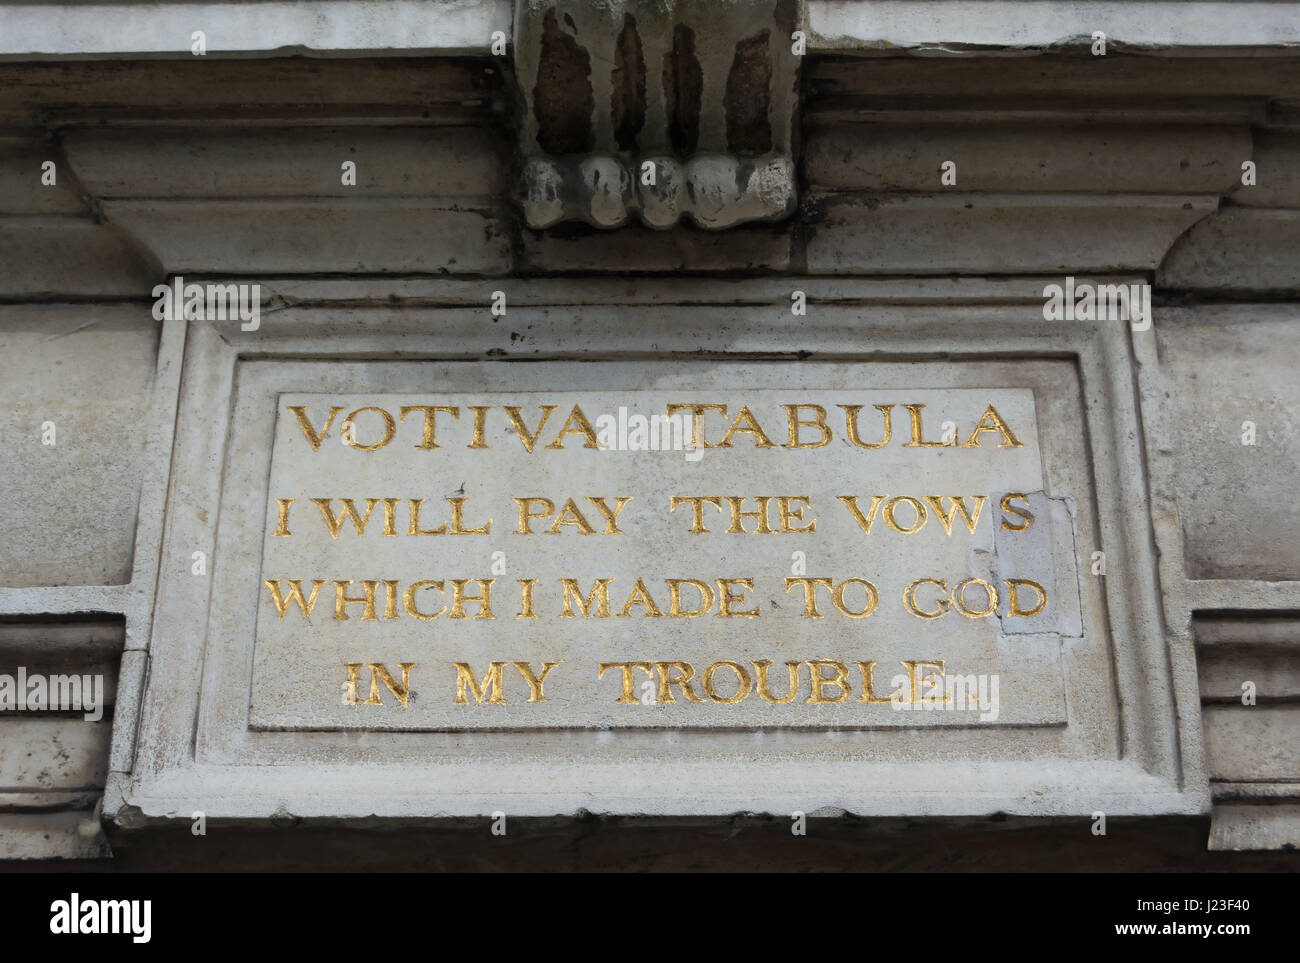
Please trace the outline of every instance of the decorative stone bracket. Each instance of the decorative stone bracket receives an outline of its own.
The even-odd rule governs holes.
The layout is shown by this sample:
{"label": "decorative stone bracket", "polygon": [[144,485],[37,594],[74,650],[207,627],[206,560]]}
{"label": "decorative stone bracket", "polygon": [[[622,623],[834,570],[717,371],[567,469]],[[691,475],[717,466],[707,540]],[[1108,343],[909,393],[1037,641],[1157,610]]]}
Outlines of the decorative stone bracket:
{"label": "decorative stone bracket", "polygon": [[516,72],[527,109],[522,133],[523,169],[520,198],[528,226],[537,229],[575,218],[606,229],[624,224],[634,212],[651,228],[668,228],[686,214],[703,228],[718,229],[749,221],[782,219],[795,209],[794,139],[800,57],[794,36],[802,20],[802,4],[791,0],[518,0],[514,26]]}

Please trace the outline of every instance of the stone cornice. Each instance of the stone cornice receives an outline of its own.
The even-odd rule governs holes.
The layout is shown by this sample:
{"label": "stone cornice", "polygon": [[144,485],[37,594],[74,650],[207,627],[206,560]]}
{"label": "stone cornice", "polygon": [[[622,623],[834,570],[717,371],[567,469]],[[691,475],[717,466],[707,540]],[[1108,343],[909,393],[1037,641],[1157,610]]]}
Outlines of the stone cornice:
{"label": "stone cornice", "polygon": [[[274,56],[289,53],[329,55],[489,55],[494,31],[510,36],[513,0],[339,0],[218,2],[146,3],[138,2],[0,3],[0,58],[190,57],[191,32],[202,29],[208,34],[208,56]],[[945,55],[986,54],[992,50],[1047,50],[1090,43],[1093,31],[1104,31],[1117,49],[1194,53],[1272,53],[1300,47],[1300,4],[1211,0],[1124,3],[1083,0],[1067,3],[1044,0],[878,0],[869,4],[848,0],[809,0],[806,25],[810,52],[941,52]]]}

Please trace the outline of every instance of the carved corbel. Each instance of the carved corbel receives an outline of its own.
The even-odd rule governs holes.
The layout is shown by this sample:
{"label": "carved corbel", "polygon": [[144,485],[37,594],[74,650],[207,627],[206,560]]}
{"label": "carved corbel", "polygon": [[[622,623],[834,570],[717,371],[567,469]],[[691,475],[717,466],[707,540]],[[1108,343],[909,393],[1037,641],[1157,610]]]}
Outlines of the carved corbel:
{"label": "carved corbel", "polygon": [[796,200],[794,145],[803,6],[796,0],[518,0],[514,28],[516,72],[526,110],[520,139],[523,156],[520,200],[528,227],[539,229],[570,219],[612,229],[637,216],[650,227],[668,228],[685,214],[702,227],[719,230],[743,222],[780,219],[792,213]]}

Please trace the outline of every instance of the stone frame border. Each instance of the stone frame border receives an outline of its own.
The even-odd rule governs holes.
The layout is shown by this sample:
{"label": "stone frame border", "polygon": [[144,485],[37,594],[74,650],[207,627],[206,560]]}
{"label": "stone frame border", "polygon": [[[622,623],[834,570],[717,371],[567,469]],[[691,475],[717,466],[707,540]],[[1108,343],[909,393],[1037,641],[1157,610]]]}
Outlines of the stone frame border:
{"label": "stone frame border", "polygon": [[[112,775],[104,812],[125,826],[159,818],[187,818],[201,808],[209,818],[264,819],[287,813],[307,817],[366,816],[420,818],[483,815],[500,809],[523,817],[595,811],[697,816],[807,809],[810,798],[827,800],[817,814],[906,815],[975,815],[996,812],[1049,815],[1205,813],[1208,808],[1192,646],[1163,628],[1131,336],[1125,322],[1050,324],[1041,320],[1041,280],[824,281],[793,280],[592,282],[552,281],[299,281],[268,285],[289,308],[265,313],[261,332],[241,333],[236,324],[190,324],[184,354],[162,558],[187,558],[194,547],[212,549],[213,528],[198,526],[198,511],[217,517],[236,363],[243,359],[458,360],[639,360],[702,352],[718,360],[883,360],[888,358],[949,357],[953,320],[971,321],[980,344],[960,358],[1072,357],[1079,368],[1103,547],[1124,578],[1110,577],[1104,587],[1110,634],[1116,671],[1121,759],[1108,762],[1052,760],[1053,773],[1031,785],[1013,765],[985,762],[963,772],[971,791],[959,797],[920,787],[845,792],[845,764],[753,766],[708,794],[683,790],[702,764],[643,764],[551,771],[544,765],[447,768],[457,787],[436,795],[421,795],[414,783],[398,789],[382,778],[382,767],[347,765],[208,765],[195,762],[205,647],[194,644],[193,627],[208,607],[210,582],[161,566],[132,773]],[[578,304],[599,308],[679,304],[745,321],[724,327],[637,328],[572,319],[561,308]],[[486,309],[493,287],[519,293],[514,305],[561,309],[529,332],[528,349],[508,348],[510,324],[492,326]],[[809,314],[792,326],[787,312],[792,288],[808,292]],[[936,320],[920,323],[892,307],[925,305]],[[646,785],[658,786],[654,808],[645,807]],[[601,335],[618,344],[617,350],[598,350]],[[376,288],[398,297],[396,309]],[[1138,664],[1158,670],[1141,677]],[[866,324],[858,310],[870,306]]]}

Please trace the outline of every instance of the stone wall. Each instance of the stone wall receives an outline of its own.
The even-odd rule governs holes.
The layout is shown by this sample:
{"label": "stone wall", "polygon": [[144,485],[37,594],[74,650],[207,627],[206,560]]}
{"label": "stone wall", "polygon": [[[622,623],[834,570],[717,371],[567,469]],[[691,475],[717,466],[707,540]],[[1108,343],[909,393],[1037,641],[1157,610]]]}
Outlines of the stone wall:
{"label": "stone wall", "polygon": [[[1154,326],[1112,331],[1137,391],[1120,401],[1139,430],[1144,464],[1128,466],[1149,495],[1150,513],[1124,519],[1159,564],[1147,572],[1107,571],[1106,579],[1149,580],[1158,590],[1169,711],[1181,721],[1144,749],[1168,763],[1185,801],[1152,804],[1142,831],[1158,841],[1137,863],[1148,868],[1210,866],[1195,845],[1224,851],[1300,846],[1300,513],[1288,489],[1300,466],[1296,365],[1300,360],[1300,79],[1294,59],[1057,55],[930,59],[818,53],[803,63],[797,145],[798,209],[787,219],[708,231],[683,221],[661,231],[640,223],[609,230],[574,221],[529,229],[518,205],[523,103],[509,59],[488,57],[0,63],[0,422],[10,443],[0,469],[5,539],[0,544],[0,653],[8,666],[105,674],[115,701],[100,723],[65,714],[0,717],[0,858],[85,858],[109,853],[98,813],[132,865],[158,865],[168,829],[138,806],[131,788],[151,759],[136,742],[149,680],[173,669],[152,663],[159,584],[194,563],[174,532],[214,537],[215,518],[166,516],[187,451],[172,448],[183,399],[224,388],[181,379],[202,338],[247,354],[292,352],[298,342],[346,358],[421,356],[432,349],[466,362],[709,355],[765,360],[865,356],[924,332],[960,356],[1004,318],[1041,325],[1042,287],[1072,277],[1154,284]],[[256,336],[154,320],[152,287],[173,277],[262,284],[265,328]],[[313,865],[273,822],[231,820],[230,833],[265,832],[225,856],[271,846]],[[1066,829],[1032,819],[1005,827],[1027,854]],[[656,320],[619,326],[583,320],[632,303]],[[788,310],[795,289],[836,322],[793,323]],[[727,305],[705,331],[690,331],[693,304]],[[939,835],[972,846],[970,824],[934,824]],[[499,320],[485,309],[499,289],[519,311]],[[324,833],[382,834],[383,827],[345,822]],[[625,842],[602,842],[603,859],[618,864]],[[356,163],[355,187],[340,182],[343,163]],[[955,161],[955,184],[940,180],[945,160]],[[1242,683],[1254,683],[1255,704],[1243,705]],[[864,843],[841,822],[837,838]]]}

